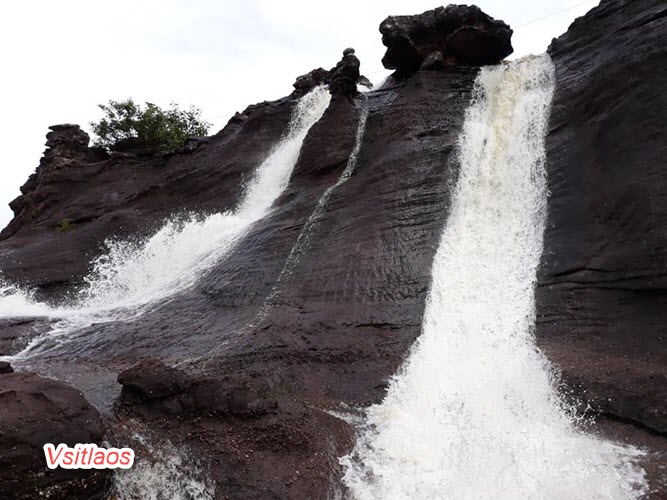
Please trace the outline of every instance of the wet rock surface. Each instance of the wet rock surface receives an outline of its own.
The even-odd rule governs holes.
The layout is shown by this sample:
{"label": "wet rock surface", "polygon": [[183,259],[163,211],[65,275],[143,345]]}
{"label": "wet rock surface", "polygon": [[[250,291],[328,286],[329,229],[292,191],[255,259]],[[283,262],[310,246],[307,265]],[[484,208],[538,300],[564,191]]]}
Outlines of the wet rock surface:
{"label": "wet rock surface", "polygon": [[[616,421],[615,435],[631,434],[631,426],[657,436],[650,441],[654,451],[662,454],[667,448],[667,339],[664,326],[667,321],[667,261],[664,254],[667,246],[667,178],[664,174],[666,96],[661,82],[667,79],[664,37],[667,32],[667,7],[660,1],[633,2],[620,0],[606,0],[572,25],[566,34],[553,41],[549,50],[556,68],[556,86],[549,134],[546,141],[549,190],[548,218],[537,292],[537,343],[561,371],[566,388],[584,408],[588,406],[605,421]],[[656,466],[648,482],[664,493]]]}
{"label": "wet rock surface", "polygon": [[44,378],[32,373],[9,373],[0,366],[0,497],[9,499],[28,500],[39,498],[65,499],[70,498],[103,498],[110,479],[110,471],[91,470],[70,470],[59,468],[52,470],[47,468],[43,448],[44,443],[58,444],[63,442],[72,447],[79,443],[95,443],[100,445],[105,431],[100,415],[84,398],[79,391],[61,382]]}
{"label": "wet rock surface", "polygon": [[146,415],[182,415],[194,413],[228,415],[239,417],[256,417],[275,411],[277,404],[269,380],[263,378],[243,376],[225,376],[213,378],[198,376],[193,377],[180,370],[167,366],[159,360],[146,360],[118,374],[118,381],[123,387],[120,399],[120,405]]}
{"label": "wet rock surface", "polygon": [[546,350],[595,408],[661,432],[667,432],[667,407],[659,401],[667,401],[667,341],[664,330],[667,307],[667,260],[665,256],[667,215],[667,178],[664,174],[664,121],[667,99],[659,82],[667,78],[667,50],[661,40],[667,31],[667,7],[660,1],[637,2],[608,0],[575,22],[567,33],[553,42],[549,50],[556,68],[556,85],[547,150],[550,197],[548,221],[538,287],[538,337]]}
{"label": "wet rock surface", "polygon": [[[341,403],[366,404],[380,400],[387,378],[394,372],[419,332],[432,260],[456,172],[453,151],[476,74],[475,68],[460,68],[448,74],[428,71],[402,83],[391,83],[366,98],[335,100],[308,134],[289,185],[269,216],[255,224],[239,246],[188,290],[133,321],[93,325],[82,329],[74,340],[55,346],[30,361],[70,376],[103,408],[117,394],[106,387],[107,373],[115,371],[129,390],[123,389],[117,410],[122,419],[136,418],[211,458],[210,473],[231,498],[252,498],[261,491],[271,491],[276,498],[318,498],[341,488],[338,458],[351,448],[353,432],[348,424],[323,411],[341,409]],[[369,116],[355,173],[331,192],[294,261],[289,256],[325,192],[339,180],[354,146],[360,112],[367,105]],[[146,358],[158,358],[168,365],[178,364],[176,378],[166,367],[136,364]],[[283,105],[280,122],[287,124],[291,108]],[[255,147],[267,153],[269,147],[255,138]],[[62,359],[77,359],[76,366],[68,366]],[[440,107],[448,109],[446,114],[431,112]],[[344,276],[356,276],[356,285]]]}
{"label": "wet rock surface", "polygon": [[[388,31],[387,65],[400,73],[368,96],[357,95],[358,66],[347,53],[339,78],[343,99],[335,99],[306,137],[289,185],[269,215],[250,228],[242,243],[191,287],[132,321],[93,324],[81,329],[76,338],[38,354],[31,362],[81,386],[89,400],[112,409],[121,423],[135,420],[202,456],[219,498],[334,498],[342,492],[338,457],[349,451],[355,439],[350,425],[328,413],[377,402],[420,331],[433,256],[448,212],[450,191],[457,177],[455,147],[481,59],[497,62],[511,52],[509,27],[470,8],[455,7],[414,16],[400,16]],[[664,452],[665,350],[662,336],[664,283],[664,178],[659,168],[664,149],[659,127],[664,100],[655,76],[663,73],[664,48],[657,41],[665,30],[661,4],[654,2],[606,1],[551,46],[558,79],[550,132],[547,141],[550,207],[537,299],[539,345],[562,371],[569,390],[603,414],[616,436]],[[190,149],[166,156],[102,158],[82,147],[84,136],[69,128],[66,154],[46,155],[40,171],[28,182],[16,217],[0,240],[0,269],[15,282],[36,286],[40,295],[58,298],[79,285],[105,237],[151,234],[168,215],[183,210],[218,212],[235,206],[241,186],[284,133],[296,98],[322,82],[331,83],[331,72],[320,68],[298,79],[291,97],[250,106],[213,137],[197,140]],[[31,319],[0,323],[0,355],[12,352],[15,340],[40,328]],[[346,181],[337,184],[353,149],[357,125],[363,109],[369,112],[356,169]],[[53,230],[64,217],[76,225],[65,231]]]}
{"label": "wet rock surface", "polygon": [[[497,64],[513,52],[511,41],[512,31],[508,25],[501,21],[493,19],[476,6],[458,5],[448,5],[416,15],[387,17],[381,24],[382,42],[388,48],[382,61],[386,69],[396,69],[398,75],[409,75],[419,70],[425,62],[427,69],[439,69],[456,65],[466,65],[477,66]],[[434,61],[440,61],[439,67],[434,65]]]}
{"label": "wet rock surface", "polygon": [[141,237],[159,229],[167,217],[191,211],[208,213],[222,211],[234,206],[240,186],[253,168],[263,160],[288,123],[293,100],[287,98],[251,106],[233,118],[222,131],[198,145],[193,151],[142,158],[127,156],[111,158],[99,157],[95,149],[79,152],[84,137],[76,133],[75,146],[67,146],[67,154],[74,149],[75,157],[61,155],[61,146],[54,144],[52,138],[36,172],[21,189],[23,194],[11,204],[16,216],[0,234],[0,268],[3,272],[3,279],[19,285],[36,287],[38,297],[60,298],[82,284],[82,279],[90,269],[90,261],[103,250],[105,238]]}

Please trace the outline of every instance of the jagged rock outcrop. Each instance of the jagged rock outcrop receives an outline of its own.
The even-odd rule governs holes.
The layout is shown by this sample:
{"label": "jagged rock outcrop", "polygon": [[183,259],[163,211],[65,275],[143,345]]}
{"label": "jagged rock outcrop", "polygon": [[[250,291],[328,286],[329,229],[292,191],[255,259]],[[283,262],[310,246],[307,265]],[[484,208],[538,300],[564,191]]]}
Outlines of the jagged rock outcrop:
{"label": "jagged rock outcrop", "polygon": [[16,216],[0,234],[0,238],[8,237],[15,233],[21,224],[33,224],[39,212],[38,204],[44,200],[45,193],[35,193],[35,191],[45,177],[52,175],[58,175],[57,170],[85,163],[95,162],[107,157],[106,153],[98,148],[89,148],[90,137],[87,133],[80,129],[79,125],[63,124],[49,127],[50,131],[47,135],[46,149],[37,169],[20,189],[22,194],[8,204]]}
{"label": "jagged rock outcrop", "polygon": [[455,65],[464,65],[479,66],[496,64],[513,52],[511,41],[512,31],[508,25],[501,21],[493,19],[476,6],[458,5],[448,5],[416,15],[402,16],[390,16],[381,23],[382,42],[388,49],[382,60],[384,66],[388,69],[396,69],[398,75],[409,75],[420,69],[439,69]]}
{"label": "jagged rock outcrop", "polygon": [[329,89],[334,99],[338,97],[353,98],[357,93],[357,82],[360,77],[360,60],[356,57],[354,49],[349,48],[344,50],[342,59],[338,62],[336,66],[330,70]]}
{"label": "jagged rock outcrop", "polygon": [[328,71],[322,68],[318,68],[298,77],[293,85],[295,89],[291,96],[298,97],[304,95],[317,86],[324,84],[328,84],[333,97],[340,96],[351,98],[357,95],[357,84],[372,88],[373,86],[369,79],[359,73],[360,63],[359,59],[355,56],[355,49],[349,48],[343,52],[343,57],[335,67]]}
{"label": "jagged rock outcrop", "polygon": [[295,89],[292,95],[298,97],[304,95],[319,85],[328,84],[330,79],[330,72],[320,67],[298,77],[293,85]]}
{"label": "jagged rock outcrop", "polygon": [[58,468],[52,470],[47,468],[43,448],[45,443],[57,444],[64,443],[72,447],[79,443],[95,443],[101,446],[105,430],[99,413],[84,398],[80,392],[61,382],[41,377],[32,373],[12,373],[0,371],[0,498],[20,500],[32,500],[36,498],[64,499],[79,498],[95,499],[104,497],[110,478],[111,470],[77,470]]}

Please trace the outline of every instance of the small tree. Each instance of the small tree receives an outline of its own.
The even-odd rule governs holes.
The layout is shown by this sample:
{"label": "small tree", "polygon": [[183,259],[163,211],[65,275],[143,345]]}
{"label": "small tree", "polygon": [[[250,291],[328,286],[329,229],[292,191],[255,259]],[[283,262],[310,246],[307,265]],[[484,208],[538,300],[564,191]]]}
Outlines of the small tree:
{"label": "small tree", "polygon": [[131,98],[123,101],[116,101],[110,100],[108,104],[99,105],[105,115],[99,122],[91,122],[91,128],[97,137],[95,145],[113,149],[133,149],[178,148],[183,146],[188,137],[206,135],[211,125],[201,118],[201,110],[193,106],[188,109],[181,109],[173,102],[166,111],[154,104],[146,102],[144,107],[135,103]]}

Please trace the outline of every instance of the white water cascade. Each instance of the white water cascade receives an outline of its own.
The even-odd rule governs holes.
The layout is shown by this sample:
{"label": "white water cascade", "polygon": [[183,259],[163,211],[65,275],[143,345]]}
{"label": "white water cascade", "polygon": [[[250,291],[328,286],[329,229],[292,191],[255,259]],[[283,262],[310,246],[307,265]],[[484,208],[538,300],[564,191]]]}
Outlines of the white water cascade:
{"label": "white water cascade", "polygon": [[24,355],[50,338],[69,334],[94,322],[128,319],[144,312],[146,307],[194,284],[198,277],[232,249],[253,224],[268,214],[273,204],[287,186],[304,140],[311,127],[321,118],[330,101],[330,95],[326,87],[320,86],[301,98],[295,106],[287,132],[265,160],[257,169],[253,178],[246,187],[243,198],[235,210],[203,217],[192,216],[185,220],[167,222],[159,231],[143,242],[115,241],[107,242],[108,252],[94,260],[94,270],[86,280],[87,285],[74,305],[70,307],[56,308],[33,300],[31,294],[14,287],[0,283],[0,317],[42,316],[60,320],[46,337],[38,338],[24,351]]}
{"label": "white water cascade", "polygon": [[549,363],[534,344],[534,291],[546,216],[546,192],[544,139],[554,83],[553,67],[547,55],[481,69],[459,142],[460,177],[452,194],[451,210],[433,262],[432,283],[425,310],[421,335],[399,373],[391,380],[384,402],[368,408],[353,452],[340,460],[345,468],[344,480],[355,500],[530,499],[630,499],[640,497],[646,488],[643,470],[636,465],[641,451],[602,440],[579,430],[572,412],[558,399]]}

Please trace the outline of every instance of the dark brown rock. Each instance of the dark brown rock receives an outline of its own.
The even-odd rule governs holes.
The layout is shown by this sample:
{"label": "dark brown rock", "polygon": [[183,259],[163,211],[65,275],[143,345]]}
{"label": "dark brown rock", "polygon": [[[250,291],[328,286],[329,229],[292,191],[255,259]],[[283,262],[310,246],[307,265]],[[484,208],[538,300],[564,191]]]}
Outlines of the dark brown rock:
{"label": "dark brown rock", "polygon": [[0,361],[0,374],[4,374],[13,373],[14,371],[10,363],[5,361]]}
{"label": "dark brown rock", "polygon": [[357,83],[360,78],[360,60],[356,57],[354,49],[349,48],[344,50],[342,59],[338,62],[336,66],[330,70],[329,89],[334,99],[341,97],[349,99],[357,95]]}
{"label": "dark brown rock", "polygon": [[[254,224],[238,246],[190,287],[132,321],[92,325],[33,361],[58,368],[59,377],[87,368],[86,387],[97,399],[109,402],[102,374],[122,372],[123,391],[116,407],[119,419],[132,418],[201,456],[221,498],[335,498],[342,495],[338,457],[349,451],[355,437],[351,426],[325,412],[380,402],[391,377],[420,333],[433,256],[448,213],[451,188],[457,176],[455,148],[477,70],[473,62],[490,41],[461,23],[446,28],[448,46],[413,35],[402,60],[399,40],[391,51],[411,78],[391,79],[378,91],[352,99],[336,99],[307,136],[288,186],[268,216]],[[661,331],[664,313],[663,224],[664,193],[661,128],[664,98],[659,85],[665,49],[658,43],[665,26],[659,3],[607,1],[551,47],[558,78],[551,129],[547,142],[549,179],[552,198],[538,293],[538,341],[551,360],[562,369],[569,390],[603,414],[605,419],[652,436],[651,446],[664,454],[664,346]],[[0,266],[18,281],[35,285],[45,294],[81,283],[87,255],[96,255],[100,241],[110,234],[146,234],[176,209],[220,211],[233,207],[240,187],[283,134],[292,108],[293,97],[250,107],[230,120],[226,128],[191,152],[163,158],[122,158],[78,165],[59,177],[51,172],[31,182],[13,233],[0,243]],[[355,171],[343,180],[363,107],[370,111]],[[67,206],[78,212],[78,229],[59,235],[51,229]],[[31,220],[26,214],[36,209],[42,214]],[[635,433],[621,432],[630,444]]]}
{"label": "dark brown rock", "polygon": [[267,381],[255,378],[232,376],[225,376],[214,379],[198,376],[191,376],[182,371],[167,366],[159,360],[152,359],[143,361],[119,374],[118,381],[123,387],[120,402],[121,406],[129,407],[146,415],[201,413],[213,413],[233,415],[239,417],[254,417],[265,414],[275,409],[277,403],[272,394],[271,387]]}
{"label": "dark brown rock", "polygon": [[63,383],[41,377],[31,373],[10,373],[1,375],[0,384],[0,498],[30,500],[36,498],[68,499],[73,498],[103,498],[112,472],[93,469],[86,470],[48,469],[43,450],[44,443],[65,443],[72,447],[79,443],[95,443],[101,446],[105,430],[99,414],[83,397],[80,392]]}
{"label": "dark brown rock", "polygon": [[662,228],[667,227],[667,185],[664,131],[667,101],[662,82],[667,81],[667,48],[663,42],[667,31],[667,7],[663,1],[606,0],[572,25],[567,33],[552,43],[549,50],[556,68],[556,86],[549,134],[546,140],[550,194],[547,226],[537,294],[537,337],[542,348],[563,371],[564,379],[584,403],[601,413],[667,434],[667,340],[664,326],[667,322],[667,235]]}
{"label": "dark brown rock", "polygon": [[305,74],[298,77],[293,85],[295,89],[292,95],[296,97],[304,95],[319,85],[328,84],[330,77],[330,72],[322,68],[317,68]]}
{"label": "dark brown rock", "polygon": [[[448,5],[416,15],[404,16],[390,16],[381,23],[382,42],[388,49],[382,61],[386,69],[396,69],[399,75],[404,76],[414,73],[427,61],[426,69],[442,68],[452,65],[466,65],[477,66],[497,64],[513,52],[511,42],[512,30],[503,22],[492,18],[480,10],[477,6],[457,5]],[[434,65],[434,61],[442,61],[438,65]]]}
{"label": "dark brown rock", "polygon": [[118,381],[123,387],[123,391],[128,391],[137,395],[142,398],[151,399],[158,399],[167,397],[177,393],[182,389],[182,382],[184,375],[180,372],[172,368],[167,366],[159,360],[152,359],[143,361],[137,365],[120,373],[118,377]]}
{"label": "dark brown rock", "polygon": [[357,84],[372,88],[372,83],[364,76],[359,74],[360,62],[352,48],[348,48],[343,51],[343,57],[335,67],[328,71],[322,68],[318,68],[298,77],[293,85],[295,89],[292,94],[293,97],[298,97],[304,95],[317,86],[322,85],[329,85],[329,89],[333,97],[342,96],[349,99],[357,95]]}

